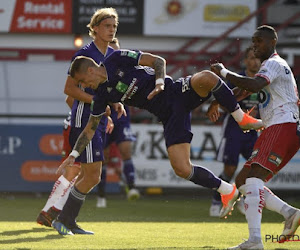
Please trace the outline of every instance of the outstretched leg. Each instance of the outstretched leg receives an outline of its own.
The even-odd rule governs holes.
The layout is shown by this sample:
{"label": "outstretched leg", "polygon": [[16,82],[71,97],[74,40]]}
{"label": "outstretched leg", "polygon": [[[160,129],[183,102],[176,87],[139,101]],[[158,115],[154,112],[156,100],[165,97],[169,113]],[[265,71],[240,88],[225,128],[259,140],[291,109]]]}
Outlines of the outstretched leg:
{"label": "outstretched leg", "polygon": [[230,197],[237,196],[238,192],[236,188],[232,185],[222,180],[218,177],[213,174],[210,170],[204,167],[191,164],[190,159],[190,143],[182,143],[180,144],[175,144],[169,147],[168,148],[168,153],[171,164],[175,172],[178,176],[186,179],[191,181],[196,184],[205,187],[216,190],[220,193],[226,196]]}
{"label": "outstretched leg", "polygon": [[212,72],[207,70],[205,70],[193,75],[191,81],[191,85],[195,92],[201,97],[207,97],[209,94],[211,92],[219,104],[228,110],[237,122],[241,128],[246,130],[253,129],[259,129],[263,127],[262,121],[260,119],[256,119],[247,114],[243,112],[234,96],[232,91],[226,84],[222,79]]}

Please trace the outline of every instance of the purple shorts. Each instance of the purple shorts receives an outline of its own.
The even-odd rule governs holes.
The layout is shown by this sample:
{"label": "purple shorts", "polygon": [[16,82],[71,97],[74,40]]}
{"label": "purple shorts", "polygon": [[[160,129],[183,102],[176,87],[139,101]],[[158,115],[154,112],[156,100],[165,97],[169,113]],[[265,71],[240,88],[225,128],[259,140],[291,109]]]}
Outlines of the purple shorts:
{"label": "purple shorts", "polygon": [[190,85],[191,75],[184,78],[180,78],[176,81],[174,83],[172,87],[173,90],[171,95],[169,97],[169,101],[171,104],[171,108],[170,112],[169,117],[163,124],[164,128],[164,135],[166,143],[167,148],[172,145],[176,144],[185,143],[190,143],[192,139],[193,135],[191,131],[191,111],[203,103],[211,97],[210,93],[206,98],[202,98],[194,91]]}
{"label": "purple shorts", "polygon": [[123,116],[118,119],[117,118],[117,114],[113,109],[112,112],[111,117],[114,123],[114,128],[111,134],[106,134],[105,148],[109,146],[110,144],[114,142],[118,144],[125,141],[135,141],[136,139],[133,133],[132,132],[130,124],[130,112],[127,106],[125,106],[127,116]]}
{"label": "purple shorts", "polygon": [[[97,129],[93,138],[79,157],[76,158],[75,162],[86,163],[91,163],[95,162],[102,161],[104,160],[104,156],[103,152],[104,148],[105,132],[101,132],[101,130]],[[77,139],[81,133],[83,129],[79,128],[76,128],[72,127],[70,132],[70,136],[69,138],[70,144],[73,148],[75,144]]]}

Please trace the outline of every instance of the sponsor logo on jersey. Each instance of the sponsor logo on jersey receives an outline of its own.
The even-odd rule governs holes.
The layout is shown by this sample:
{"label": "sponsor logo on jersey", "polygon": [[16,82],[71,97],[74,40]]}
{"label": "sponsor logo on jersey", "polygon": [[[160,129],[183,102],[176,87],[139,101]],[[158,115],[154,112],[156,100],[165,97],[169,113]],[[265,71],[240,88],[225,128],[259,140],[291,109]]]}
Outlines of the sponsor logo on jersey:
{"label": "sponsor logo on jersey", "polygon": [[120,93],[125,93],[128,88],[128,86],[122,82],[120,81],[119,81],[116,86],[117,91],[122,92]]}
{"label": "sponsor logo on jersey", "polygon": [[137,85],[136,87],[137,81],[137,79],[135,78],[133,78],[132,81],[129,86],[125,94],[122,96],[121,101],[123,102],[127,99],[131,99],[131,97],[135,94],[138,89]]}
{"label": "sponsor logo on jersey", "polygon": [[270,102],[270,98],[271,96],[269,92],[264,89],[263,89],[259,91],[258,96],[258,100],[260,103],[260,108],[265,108],[268,104]]}
{"label": "sponsor logo on jersey", "polygon": [[282,158],[278,155],[272,152],[271,152],[268,158],[268,162],[269,161],[277,166],[279,166],[281,164],[282,160]]}
{"label": "sponsor logo on jersey", "polygon": [[121,56],[126,56],[130,57],[134,59],[137,59],[138,56],[138,52],[132,51],[122,50],[121,52]]}

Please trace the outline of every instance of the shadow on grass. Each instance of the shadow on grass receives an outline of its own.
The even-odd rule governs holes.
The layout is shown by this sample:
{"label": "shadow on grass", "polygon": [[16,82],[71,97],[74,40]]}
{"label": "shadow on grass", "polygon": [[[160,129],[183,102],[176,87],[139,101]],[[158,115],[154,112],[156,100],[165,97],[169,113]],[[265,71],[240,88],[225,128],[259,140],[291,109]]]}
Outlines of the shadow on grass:
{"label": "shadow on grass", "polygon": [[38,232],[42,232],[53,231],[53,228],[51,231],[51,228],[44,228],[40,227],[42,228],[34,228],[26,230],[19,230],[3,231],[4,232],[0,233],[0,237],[1,235],[4,236],[19,235],[24,234]]}
{"label": "shadow on grass", "polygon": [[0,245],[3,244],[14,244],[26,242],[38,242],[46,240],[61,239],[64,237],[58,234],[56,235],[48,235],[41,237],[30,237],[24,236],[22,237],[23,234],[34,233],[40,233],[53,231],[53,230],[45,228],[31,228],[33,229],[23,230],[18,230],[2,231],[4,232],[0,233],[0,236],[16,236],[16,238],[14,239],[0,240]]}

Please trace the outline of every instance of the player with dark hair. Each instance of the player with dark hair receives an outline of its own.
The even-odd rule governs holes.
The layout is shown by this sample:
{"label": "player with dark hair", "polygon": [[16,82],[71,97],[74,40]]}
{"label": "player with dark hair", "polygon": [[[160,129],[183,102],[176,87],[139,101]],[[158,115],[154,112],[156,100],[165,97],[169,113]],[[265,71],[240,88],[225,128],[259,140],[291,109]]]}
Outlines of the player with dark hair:
{"label": "player with dark hair", "polygon": [[[257,28],[252,37],[252,41],[255,55],[262,63],[258,73],[253,77],[242,76],[228,70],[221,63],[213,64],[210,68],[216,73],[222,76],[238,87],[242,89],[250,92],[259,94],[259,110],[265,129],[258,138],[256,142],[251,156],[237,176],[235,181],[238,188],[241,193],[246,196],[245,201],[245,210],[249,231],[249,239],[239,245],[230,249],[263,249],[263,245],[261,237],[261,225],[262,211],[264,207],[282,214],[286,220],[284,229],[282,235],[282,239],[285,240],[293,236],[299,226],[300,220],[300,210],[289,205],[273,194],[269,189],[264,186],[264,182],[268,180],[285,166],[289,162],[299,149],[300,145],[299,104],[299,100],[296,82],[293,74],[286,61],[277,54],[276,50],[276,46],[278,38],[274,28],[268,25],[264,25]],[[223,207],[221,211],[224,216],[232,210],[234,202],[229,206]]]}
{"label": "player with dark hair", "polygon": [[83,56],[76,57],[70,68],[70,75],[76,82],[80,82],[85,87],[89,87],[97,90],[93,103],[89,122],[79,137],[70,155],[61,165],[57,171],[61,172],[67,166],[71,166],[92,138],[108,102],[116,102],[120,101],[126,104],[147,110],[157,116],[163,124],[167,150],[170,162],[176,174],[181,177],[208,188],[214,189],[223,194],[222,200],[226,206],[230,206],[232,201],[238,194],[235,186],[223,181],[206,168],[192,164],[190,160],[190,143],[192,139],[191,126],[191,111],[207,100],[213,95],[234,117],[244,129],[258,129],[262,127],[261,121],[254,118],[243,112],[237,103],[232,92],[218,76],[207,70],[173,81],[172,77],[165,75],[166,63],[163,58],[152,54],[127,50],[119,50],[114,52],[99,65],[93,59]]}

